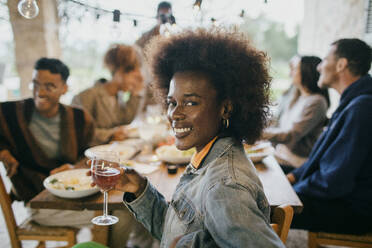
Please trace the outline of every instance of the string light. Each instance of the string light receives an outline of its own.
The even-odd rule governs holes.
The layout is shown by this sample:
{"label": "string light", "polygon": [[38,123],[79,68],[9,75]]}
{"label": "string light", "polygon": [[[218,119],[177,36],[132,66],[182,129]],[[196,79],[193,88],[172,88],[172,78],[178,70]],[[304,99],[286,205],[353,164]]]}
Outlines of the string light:
{"label": "string light", "polygon": [[113,12],[113,22],[120,22],[120,10],[115,9]]}
{"label": "string light", "polygon": [[113,38],[115,39],[119,39],[121,36],[121,31],[119,26],[120,20],[120,10],[115,9],[113,12],[113,26],[112,30]]}
{"label": "string light", "polygon": [[36,2],[36,0],[20,0],[18,4],[18,10],[20,14],[24,17],[28,19],[32,19],[36,17],[37,16],[39,12],[39,8]]}
{"label": "string light", "polygon": [[242,18],[244,18],[245,12],[244,10],[241,10],[241,13],[238,15]]}
{"label": "string light", "polygon": [[[95,16],[96,20],[100,19],[102,14],[113,14],[113,32],[115,37],[119,38],[121,35],[121,31],[119,27],[120,20],[120,16],[124,15],[128,17],[137,17],[153,19],[157,17],[152,17],[136,14],[122,12],[117,9],[113,10],[109,10],[98,7],[95,7],[81,2],[77,0],[63,0],[66,2],[70,2],[84,7],[86,13],[91,9],[95,11]],[[18,9],[21,15],[26,18],[31,19],[37,16],[39,12],[39,8],[37,5],[36,0],[21,0],[18,4]],[[174,32],[171,30],[179,30],[176,24],[175,17],[172,15],[168,18],[167,23],[164,23],[163,32],[164,35],[169,35]],[[201,8],[202,0],[195,0],[193,7],[196,17],[200,17],[200,22],[203,16],[200,16],[200,12]],[[68,23],[69,17],[65,9],[63,13],[62,18]],[[138,26],[138,19],[132,19],[133,24],[134,28]],[[245,12],[244,10],[241,10],[239,17],[244,18]],[[216,25],[216,19],[212,17],[211,19],[210,19],[213,25]],[[79,22],[84,17],[78,16]],[[267,4],[267,0],[263,1]]]}
{"label": "string light", "polygon": [[216,26],[216,19],[212,17],[211,20],[213,26]]}

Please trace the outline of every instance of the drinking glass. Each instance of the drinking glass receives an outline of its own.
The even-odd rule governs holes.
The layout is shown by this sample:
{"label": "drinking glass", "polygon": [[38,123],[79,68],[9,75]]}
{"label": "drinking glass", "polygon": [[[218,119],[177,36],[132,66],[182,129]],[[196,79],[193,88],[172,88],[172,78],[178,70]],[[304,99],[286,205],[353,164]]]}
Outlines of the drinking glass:
{"label": "drinking glass", "polygon": [[108,215],[108,207],[107,203],[108,195],[108,191],[114,188],[120,178],[120,165],[119,156],[118,152],[108,151],[95,151],[94,154],[91,165],[91,170],[93,182],[100,188],[104,195],[103,212],[103,216],[98,216],[92,219],[92,223],[99,225],[110,225],[114,224],[118,222],[118,218],[112,215]]}

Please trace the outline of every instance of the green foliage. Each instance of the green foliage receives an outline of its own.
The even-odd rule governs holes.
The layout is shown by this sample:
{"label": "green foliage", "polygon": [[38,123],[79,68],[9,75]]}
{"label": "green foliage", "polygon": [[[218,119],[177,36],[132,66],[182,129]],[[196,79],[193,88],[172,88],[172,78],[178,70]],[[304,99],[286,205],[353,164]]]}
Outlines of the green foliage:
{"label": "green foliage", "polygon": [[271,75],[275,78],[288,78],[288,62],[292,56],[297,53],[297,49],[298,31],[295,36],[291,37],[288,36],[284,29],[284,25],[267,19],[262,14],[258,18],[254,19],[247,17],[244,18],[244,23],[240,27],[240,31],[247,33],[250,37],[253,43],[260,49],[264,51],[268,54],[271,59]]}

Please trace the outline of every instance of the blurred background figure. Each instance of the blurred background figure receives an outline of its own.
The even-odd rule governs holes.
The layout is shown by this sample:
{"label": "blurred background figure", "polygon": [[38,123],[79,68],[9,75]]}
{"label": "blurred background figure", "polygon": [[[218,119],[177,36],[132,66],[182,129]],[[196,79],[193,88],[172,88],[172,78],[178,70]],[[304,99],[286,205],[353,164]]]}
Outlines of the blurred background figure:
{"label": "blurred background figure", "polygon": [[96,130],[93,144],[102,144],[112,141],[125,139],[126,135],[121,125],[129,124],[134,118],[137,112],[143,89],[143,78],[140,71],[141,61],[137,52],[132,46],[116,44],[111,46],[104,56],[104,63],[111,73],[112,79],[103,84],[101,83],[85,90],[73,98],[72,104],[83,107],[92,115],[96,126]]}
{"label": "blurred background figure", "polygon": [[[274,117],[272,121],[272,125],[274,126],[278,126],[279,124],[279,120],[281,117],[283,113],[288,107],[291,101],[296,101],[300,94],[299,89],[293,85],[295,84],[291,83],[289,88],[285,91],[284,92],[280,98],[279,103],[277,109],[274,114]],[[290,59],[289,64],[289,69],[290,69],[289,73],[290,79],[293,82],[294,72],[295,67],[296,67],[300,60],[300,56],[296,54]]]}
{"label": "blurred background figure", "polygon": [[31,84],[33,97],[17,101],[0,102],[0,120],[1,124],[0,131],[0,160],[3,164],[12,183],[11,195],[13,199],[23,201],[29,212],[32,220],[41,225],[50,226],[72,226],[77,227],[90,226],[94,213],[87,210],[83,211],[44,209],[31,209],[25,204],[44,189],[43,182],[45,178],[52,174],[84,165],[86,161],[83,152],[87,148],[94,131],[93,123],[89,115],[86,111],[66,105],[60,103],[60,99],[68,90],[67,81],[71,70],[59,59],[42,57],[35,62]]}
{"label": "blurred background figure", "polygon": [[[158,4],[156,15],[157,20],[157,24],[151,29],[143,34],[135,43],[139,47],[141,48],[142,53],[144,53],[145,47],[151,39],[161,34],[160,30],[162,25],[175,23],[175,17],[173,16],[171,3],[164,1]],[[156,107],[153,105],[158,105],[154,98],[150,85],[153,80],[149,71],[149,65],[145,62],[143,66],[143,74],[145,79],[146,91],[145,96],[141,105],[141,110],[145,116],[149,113],[147,106],[152,105],[155,107],[149,107],[152,109],[156,108],[161,109],[161,107]]]}
{"label": "blurred background figure", "polygon": [[160,26],[163,24],[169,23],[171,24],[175,23],[175,18],[172,13],[172,7],[170,3],[165,1],[158,3],[156,18],[157,18],[157,25],[153,27],[153,28],[146,32],[135,42],[136,44],[137,45],[143,49],[146,45],[150,39],[160,34]]}
{"label": "blurred background figure", "polygon": [[[328,91],[320,89],[317,84],[319,77],[319,73],[316,68],[321,61],[320,58],[313,56],[302,56],[294,66],[292,74],[294,91],[292,98],[285,107],[278,121],[278,126],[274,127],[270,127],[265,130],[262,137],[271,141],[275,147],[275,155],[286,173],[297,167],[301,166],[306,160],[312,148],[326,123],[327,118],[326,113],[329,106],[329,100]],[[296,91],[300,92],[297,98]]]}

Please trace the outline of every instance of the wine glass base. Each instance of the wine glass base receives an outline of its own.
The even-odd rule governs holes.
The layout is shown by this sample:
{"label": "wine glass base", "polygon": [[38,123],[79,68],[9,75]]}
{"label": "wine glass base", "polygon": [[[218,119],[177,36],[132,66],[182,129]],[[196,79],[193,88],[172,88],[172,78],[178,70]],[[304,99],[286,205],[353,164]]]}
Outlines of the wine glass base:
{"label": "wine glass base", "polygon": [[96,225],[101,225],[103,226],[116,224],[119,220],[116,216],[108,215],[106,216],[98,216],[92,219],[91,222]]}

